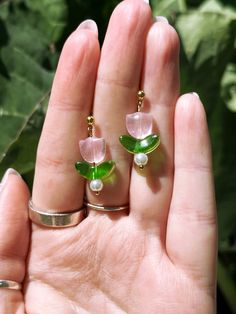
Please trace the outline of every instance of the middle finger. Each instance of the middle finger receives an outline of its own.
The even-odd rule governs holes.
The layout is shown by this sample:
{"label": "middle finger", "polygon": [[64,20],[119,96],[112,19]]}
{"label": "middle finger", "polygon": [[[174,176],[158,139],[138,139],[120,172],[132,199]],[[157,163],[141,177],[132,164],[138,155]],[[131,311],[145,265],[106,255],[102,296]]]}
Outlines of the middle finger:
{"label": "middle finger", "polygon": [[146,34],[152,22],[150,6],[144,0],[126,0],[119,4],[114,11],[111,17],[101,54],[95,91],[94,108],[94,113],[96,125],[99,126],[98,135],[104,137],[108,150],[107,159],[113,159],[116,163],[115,180],[104,183],[104,188],[101,194],[97,196],[88,189],[87,191],[88,199],[91,203],[101,204],[109,206],[113,205],[118,206],[128,203],[130,178],[131,158],[119,143],[119,136],[126,133],[125,126],[125,118],[127,113],[133,112],[136,105],[136,96],[139,85],[142,65]]}

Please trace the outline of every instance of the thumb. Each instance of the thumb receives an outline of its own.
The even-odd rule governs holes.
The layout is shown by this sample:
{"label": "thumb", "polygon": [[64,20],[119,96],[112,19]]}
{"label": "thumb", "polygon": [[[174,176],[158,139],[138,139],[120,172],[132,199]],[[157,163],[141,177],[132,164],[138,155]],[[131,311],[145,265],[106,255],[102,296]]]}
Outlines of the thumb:
{"label": "thumb", "polygon": [[3,178],[0,185],[0,285],[0,313],[4,314],[11,313],[24,313],[24,307],[22,291],[2,287],[5,285],[5,280],[17,282],[21,284],[24,280],[26,263],[25,263],[29,242],[29,224],[27,210],[29,195],[28,189],[21,177],[14,169],[8,169]]}

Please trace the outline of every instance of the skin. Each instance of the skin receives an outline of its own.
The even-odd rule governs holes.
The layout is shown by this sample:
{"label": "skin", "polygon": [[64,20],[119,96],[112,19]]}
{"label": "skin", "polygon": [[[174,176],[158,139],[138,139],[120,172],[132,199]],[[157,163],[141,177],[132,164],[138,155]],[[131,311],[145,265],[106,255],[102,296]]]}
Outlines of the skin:
{"label": "skin", "polygon": [[[125,0],[117,6],[112,15],[103,46],[100,52],[96,28],[91,28],[81,25],[67,40],[62,51],[54,81],[47,114],[38,149],[32,200],[41,208],[56,208],[65,212],[82,206],[84,192],[91,203],[102,203],[106,205],[122,205],[129,202],[130,207],[127,211],[107,213],[92,211],[75,227],[60,229],[50,229],[33,224],[31,229],[27,211],[29,192],[21,177],[10,174],[0,194],[0,278],[23,282],[23,291],[0,290],[0,312],[4,314],[15,313],[41,314],[104,313],[194,314],[215,313],[215,275],[217,234],[216,223],[216,209],[212,176],[211,153],[206,118],[203,106],[197,95],[191,93],[179,96],[179,79],[178,64],[179,40],[176,31],[165,22],[153,22],[149,5],[141,0]],[[116,161],[116,179],[106,183],[101,194],[97,196],[90,192],[84,181],[75,171],[74,163],[81,159],[77,141],[87,137],[86,118],[92,110],[96,121],[96,134],[105,138],[107,146],[107,157]],[[161,146],[149,156],[149,163],[142,172],[133,166],[132,157],[119,144],[119,135],[126,134],[125,119],[126,114],[136,111],[136,95],[141,85],[146,94],[144,110],[153,114],[155,132],[161,135]]]}

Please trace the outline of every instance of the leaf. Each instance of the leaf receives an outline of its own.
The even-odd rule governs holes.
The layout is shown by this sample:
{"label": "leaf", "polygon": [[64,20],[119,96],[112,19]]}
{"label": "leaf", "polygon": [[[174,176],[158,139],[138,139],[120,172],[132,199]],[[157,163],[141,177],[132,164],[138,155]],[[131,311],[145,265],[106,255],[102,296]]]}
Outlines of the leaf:
{"label": "leaf", "polygon": [[175,16],[177,12],[182,12],[186,10],[186,7],[183,1],[169,0],[161,0],[157,1],[153,1],[152,3],[153,11],[153,16],[164,16],[168,18],[168,20],[170,20]]}
{"label": "leaf", "polygon": [[[0,132],[2,135],[0,139],[0,157],[1,167],[0,172],[7,165],[11,166],[15,165],[23,171],[27,171],[26,169],[32,168],[36,158],[31,154],[26,154],[26,147],[19,139],[31,120],[32,115],[38,110],[41,100],[47,95],[51,85],[53,74],[51,70],[56,54],[49,49],[51,42],[45,31],[41,26],[45,24],[44,17],[38,12],[29,9],[23,0],[12,2],[5,2],[0,5],[0,29],[1,33],[0,46]],[[36,129],[35,136],[26,136],[25,139],[29,140],[33,147],[36,147],[38,140],[39,133]],[[21,163],[27,159],[29,167]],[[13,159],[17,151],[17,155],[22,157]],[[27,158],[31,155],[30,160]],[[61,15],[61,22],[63,20]]]}
{"label": "leaf", "polygon": [[104,179],[110,175],[113,171],[115,167],[115,162],[111,160],[110,160],[102,163],[97,166],[95,166],[91,165],[84,161],[80,161],[75,164],[75,166],[77,170],[80,174],[82,176],[88,180],[100,179]]}
{"label": "leaf", "polygon": [[232,6],[228,5],[224,5],[220,2],[217,0],[207,0],[206,2],[205,0],[199,8],[199,11],[204,12],[213,12],[218,13],[222,15],[225,15],[227,18],[236,19],[236,9]]}
{"label": "leaf", "polygon": [[231,48],[228,52],[226,48],[233,47],[232,37],[234,32],[235,25],[235,21],[222,14],[211,12],[194,12],[181,15],[177,21],[176,26],[180,33],[184,49],[188,60],[190,61],[194,61],[195,67],[198,68],[206,62],[210,60],[215,66],[217,61],[220,61],[221,56],[225,53],[224,58],[227,57],[227,53],[233,53]]}
{"label": "leaf", "polygon": [[37,146],[42,127],[44,120],[44,112],[45,108],[44,107],[48,101],[48,95],[46,95],[39,104],[37,109],[29,120],[26,126],[15,142],[11,145],[6,155],[2,160],[0,164],[0,176],[2,176],[6,169],[11,168],[17,169],[24,177],[25,180],[27,175],[27,182],[31,184],[33,180],[33,175],[35,164]]}
{"label": "leaf", "polygon": [[150,153],[156,149],[159,146],[160,142],[160,138],[158,135],[152,134],[143,139],[140,140],[132,137],[128,135],[124,135],[120,136],[120,142],[127,151],[134,154],[140,153],[144,153],[146,154]]}
{"label": "leaf", "polygon": [[66,1],[62,0],[43,0],[39,1],[31,0],[25,0],[26,4],[31,11],[38,13],[44,22],[39,24],[41,31],[45,33],[45,34],[52,43],[60,39],[62,32],[66,25],[65,23],[68,13]]}
{"label": "leaf", "polygon": [[228,65],[224,73],[221,83],[221,88],[222,92],[221,94],[226,104],[228,109],[234,112],[236,112],[236,64],[231,64],[233,63],[229,64]]}
{"label": "leaf", "polygon": [[[181,88],[181,93],[189,92],[189,90],[194,90],[199,93],[200,97],[206,108],[209,123],[211,123],[211,117],[215,120],[214,116],[219,114],[215,112],[220,99],[220,86],[223,74],[228,64],[234,55],[235,27],[235,21],[223,14],[212,12],[200,12],[195,10],[185,14],[181,14],[176,21],[176,27],[181,39],[182,50],[181,57]],[[215,125],[215,121],[213,127],[220,128],[221,123]]]}

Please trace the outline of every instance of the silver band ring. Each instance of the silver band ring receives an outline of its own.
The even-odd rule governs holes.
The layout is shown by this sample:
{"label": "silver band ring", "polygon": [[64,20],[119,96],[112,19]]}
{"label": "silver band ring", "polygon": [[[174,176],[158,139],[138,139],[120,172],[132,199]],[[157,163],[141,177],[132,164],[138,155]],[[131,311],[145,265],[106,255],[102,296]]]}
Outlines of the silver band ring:
{"label": "silver band ring", "polygon": [[95,204],[90,203],[86,201],[84,201],[84,205],[89,209],[93,209],[99,211],[108,211],[106,212],[119,211],[124,210],[129,208],[129,204],[121,206],[107,206]]}
{"label": "silver band ring", "polygon": [[14,290],[21,290],[22,286],[20,283],[14,281],[8,280],[4,280],[0,279],[0,288],[2,288]]}
{"label": "silver band ring", "polygon": [[47,227],[56,228],[60,228],[71,227],[79,224],[81,221],[84,214],[83,210],[84,208],[77,209],[70,212],[59,212],[55,210],[46,210],[38,208],[33,202],[31,198],[29,201],[29,217],[34,223]]}

